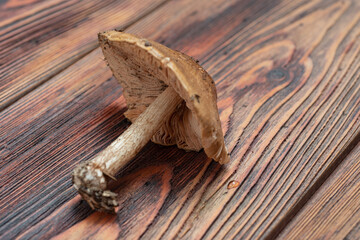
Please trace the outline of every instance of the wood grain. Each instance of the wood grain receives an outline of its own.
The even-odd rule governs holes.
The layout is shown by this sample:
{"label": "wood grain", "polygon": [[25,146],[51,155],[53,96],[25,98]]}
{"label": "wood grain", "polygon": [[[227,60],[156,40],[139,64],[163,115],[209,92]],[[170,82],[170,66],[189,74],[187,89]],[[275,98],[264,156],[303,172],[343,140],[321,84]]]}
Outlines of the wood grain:
{"label": "wood grain", "polygon": [[[229,127],[227,138],[233,158],[241,160],[217,176],[218,182],[224,179],[242,182],[241,186],[232,195],[223,187],[216,185],[207,187],[208,194],[202,197],[197,207],[191,214],[182,231],[185,237],[205,235],[205,239],[210,238],[245,238],[272,237],[272,231],[291,218],[287,213],[323,172],[330,163],[336,160],[334,154],[348,139],[348,133],[358,132],[359,96],[358,88],[359,80],[358,62],[359,6],[337,1],[319,8],[303,4],[298,13],[301,17],[281,30],[271,34],[268,38],[287,36],[284,38],[295,45],[290,62],[280,63],[280,69],[273,65],[272,70],[285,71],[285,74],[273,74],[285,77],[284,85],[279,88],[269,88],[269,95],[264,90],[264,84],[257,99],[253,91],[246,93],[244,100],[232,101],[227,100],[229,111]],[[210,228],[200,231],[202,223],[194,219],[214,219]],[[226,206],[222,208],[210,208],[214,204]],[[349,47],[356,46],[357,50],[349,51]],[[226,92],[219,83],[220,92]],[[256,73],[253,67],[247,72]],[[260,51],[256,56],[263,56]],[[231,69],[221,72],[224,74]],[[249,109],[249,105],[255,107]],[[264,76],[269,72],[265,71]]]}
{"label": "wood grain", "polygon": [[45,0],[5,0],[0,2],[0,21],[4,22],[8,22],[12,21],[10,20],[22,15],[25,12],[33,10],[42,5]]}
{"label": "wood grain", "polygon": [[[1,163],[2,172],[11,173],[2,175],[1,202],[7,204],[7,208],[3,210],[0,233],[7,238],[12,238],[27,230],[24,237],[48,237],[57,234],[80,220],[91,213],[87,205],[82,203],[86,211],[82,213],[73,212],[73,205],[67,203],[65,208],[70,210],[70,216],[68,211],[56,212],[61,215],[65,212],[66,220],[58,215],[51,221],[45,218],[76,195],[70,185],[70,173],[75,165],[82,160],[88,159],[113,141],[128,125],[123,119],[124,104],[123,99],[117,100],[121,95],[120,86],[111,77],[111,73],[106,67],[100,52],[96,51],[57,75],[48,83],[38,88],[1,113],[2,122],[1,131],[1,157],[6,160]],[[189,15],[194,16],[194,11],[200,11],[203,4],[197,3],[191,5],[191,0],[168,4],[157,16],[151,16],[131,29],[135,33],[148,31],[149,26],[154,24],[154,18],[165,32],[172,28],[175,24],[164,21],[164,14],[170,18],[177,10],[176,6],[186,10],[179,15],[178,22]],[[175,189],[183,191],[174,195],[174,199],[182,195],[183,202],[186,198],[186,186],[190,184],[190,188],[198,180],[197,173],[201,170],[202,164],[211,162],[204,155],[200,158],[192,152],[193,158],[197,157],[198,168],[193,164],[189,165],[187,170],[181,168],[185,175]],[[224,7],[230,7],[220,3],[218,7],[210,3],[206,6],[213,6],[212,11],[208,10],[205,17],[202,13],[197,17],[192,17],[192,23],[196,23],[200,19],[218,12],[224,11]],[[171,154],[166,154],[165,150],[160,151],[157,147],[150,155],[158,160],[157,152],[161,152],[161,156],[166,156],[162,161],[171,162]],[[189,158],[189,154],[182,157],[183,151],[177,151],[177,155],[172,159],[181,161],[171,165],[175,170],[179,164]],[[21,199],[35,199],[26,203]],[[58,193],[64,194],[63,197],[57,198]],[[54,198],[56,202],[46,202]],[[195,176],[195,182],[190,182]],[[34,177],[30,173],[35,171]],[[59,221],[63,224],[59,228]],[[54,183],[51,179],[57,179]]]}
{"label": "wood grain", "polygon": [[85,55],[97,47],[97,33],[106,29],[124,28],[130,25],[165,2],[165,0],[148,1],[130,0],[119,1],[109,0],[84,1],[76,0],[67,1],[56,0],[44,2],[40,5],[4,21],[0,25],[0,110],[5,108],[18,99]]}
{"label": "wood grain", "polygon": [[356,147],[343,161],[328,179],[321,188],[301,210],[301,211],[286,227],[279,237],[283,239],[358,239],[359,236],[352,235],[352,231],[359,233],[356,227],[360,225],[360,147],[360,142]]}
{"label": "wood grain", "polygon": [[[92,212],[71,187],[70,172],[78,162],[89,159],[112,142],[128,125],[123,116],[125,105],[120,88],[105,65],[98,50],[91,52],[1,112],[0,133],[0,235],[6,238],[77,238],[125,238],[160,239],[183,238],[187,239],[274,238],[308,200],[309,194],[329,172],[330,167],[344,159],[339,157],[351,150],[348,144],[359,134],[360,98],[359,65],[360,35],[360,3],[356,1],[319,0],[311,1],[291,0],[225,1],[198,1],[183,0],[168,2],[130,27],[127,31],[137,33],[187,53],[198,59],[214,78],[218,89],[218,104],[227,146],[231,152],[232,162],[223,167],[207,159],[205,153],[186,153],[173,147],[163,147],[149,143],[127,168],[118,174],[119,181],[113,183],[112,189],[119,193],[120,206],[115,217]],[[227,189],[230,181],[239,181],[239,187]],[[51,63],[43,67],[51,69]],[[350,234],[356,236],[356,228]]]}

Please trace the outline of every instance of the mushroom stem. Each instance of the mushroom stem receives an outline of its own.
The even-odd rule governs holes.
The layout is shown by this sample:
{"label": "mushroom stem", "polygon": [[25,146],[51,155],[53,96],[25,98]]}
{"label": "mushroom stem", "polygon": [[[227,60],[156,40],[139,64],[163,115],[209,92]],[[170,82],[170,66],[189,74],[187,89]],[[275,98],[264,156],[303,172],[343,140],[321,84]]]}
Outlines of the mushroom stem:
{"label": "mushroom stem", "polygon": [[110,145],[104,150],[98,154],[95,158],[80,164],[74,169],[73,176],[73,184],[80,194],[89,204],[94,209],[107,212],[114,212],[114,207],[118,206],[116,198],[117,194],[107,190],[107,182],[105,176],[114,180],[114,175],[130,161],[146,144],[161,126],[173,113],[182,100],[172,87],[168,87],[164,92],[157,97],[154,101],[134,122],[129,128]]}
{"label": "mushroom stem", "polygon": [[149,141],[154,134],[161,126],[173,113],[176,108],[182,100],[178,94],[169,86],[163,93],[158,96],[155,100],[134,122],[128,129],[92,161],[100,166],[104,165],[104,171],[112,175],[114,175],[132,159]]}

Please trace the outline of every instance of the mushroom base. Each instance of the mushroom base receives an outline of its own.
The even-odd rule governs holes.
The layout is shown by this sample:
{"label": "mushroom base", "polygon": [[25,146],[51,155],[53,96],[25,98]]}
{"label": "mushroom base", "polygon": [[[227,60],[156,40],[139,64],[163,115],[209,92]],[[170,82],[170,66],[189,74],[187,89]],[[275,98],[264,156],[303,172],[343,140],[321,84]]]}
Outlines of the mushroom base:
{"label": "mushroom base", "polygon": [[107,185],[106,174],[94,163],[90,162],[86,162],[79,165],[74,169],[72,177],[73,186],[77,190],[84,200],[86,200],[92,209],[104,212],[113,213],[115,212],[115,208],[119,205],[116,199],[117,198],[117,194],[106,189]]}
{"label": "mushroom base", "polygon": [[173,113],[182,100],[172,88],[168,87],[164,92],[160,94],[150,106],[138,117],[134,123],[113,142],[105,149],[94,158],[84,163],[79,164],[75,169],[73,173],[73,184],[80,194],[89,204],[94,209],[106,212],[114,212],[114,208],[119,205],[116,199],[117,194],[107,190],[107,178],[116,179],[112,176],[129,163],[141,149],[142,149],[155,133]]}

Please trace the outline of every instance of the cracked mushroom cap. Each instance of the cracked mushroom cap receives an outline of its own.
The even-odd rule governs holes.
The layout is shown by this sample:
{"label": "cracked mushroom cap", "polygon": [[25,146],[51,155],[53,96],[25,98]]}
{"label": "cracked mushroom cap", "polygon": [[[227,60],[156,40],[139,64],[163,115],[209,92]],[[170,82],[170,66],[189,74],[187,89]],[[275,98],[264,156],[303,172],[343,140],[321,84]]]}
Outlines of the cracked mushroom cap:
{"label": "cracked mushroom cap", "polygon": [[207,72],[190,57],[182,53],[170,49],[161,44],[126,33],[115,31],[110,31],[99,34],[99,41],[104,55],[115,77],[123,88],[123,94],[128,105],[128,109],[125,115],[132,122],[168,87],[172,87],[184,101],[178,107],[171,116],[155,134],[151,140],[157,144],[166,145],[176,145],[182,149],[196,151],[204,149],[207,156],[222,164],[227,163],[229,158],[225,144],[218,113],[216,89],[214,82]]}

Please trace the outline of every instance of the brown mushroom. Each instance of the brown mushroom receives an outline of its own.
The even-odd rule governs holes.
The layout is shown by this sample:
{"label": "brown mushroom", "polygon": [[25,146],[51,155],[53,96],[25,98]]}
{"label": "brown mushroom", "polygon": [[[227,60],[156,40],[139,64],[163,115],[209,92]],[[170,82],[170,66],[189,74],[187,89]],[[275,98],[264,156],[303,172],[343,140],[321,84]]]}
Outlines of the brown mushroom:
{"label": "brown mushroom", "polygon": [[106,189],[107,185],[107,178],[111,178],[134,157],[149,140],[162,145],[176,145],[181,149],[198,151],[204,148],[206,155],[222,164],[227,163],[229,158],[225,145],[216,103],[216,89],[212,79],[205,70],[190,57],[182,53],[170,49],[158,43],[141,38],[134,35],[115,31],[110,31],[99,34],[99,41],[104,55],[115,77],[123,87],[123,94],[128,105],[128,109],[125,115],[133,123],[120,137],[94,158],[77,166],[73,173],[73,185],[92,208],[102,211],[113,212],[115,206],[119,206],[116,200],[116,194]]}

